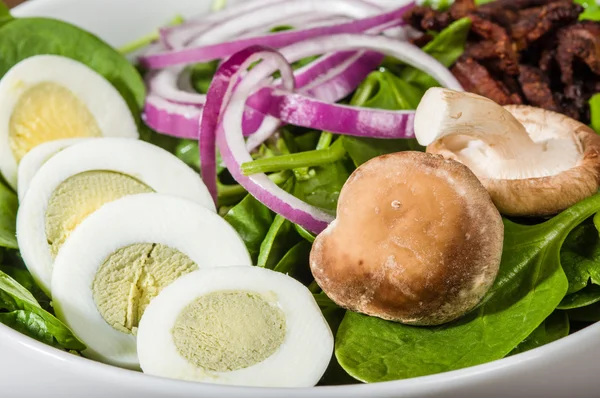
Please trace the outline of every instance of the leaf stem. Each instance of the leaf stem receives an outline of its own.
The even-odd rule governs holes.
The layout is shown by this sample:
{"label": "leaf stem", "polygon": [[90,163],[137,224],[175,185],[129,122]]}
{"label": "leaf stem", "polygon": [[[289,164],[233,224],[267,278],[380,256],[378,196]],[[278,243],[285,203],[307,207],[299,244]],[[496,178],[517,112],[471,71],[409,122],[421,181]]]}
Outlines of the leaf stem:
{"label": "leaf stem", "polygon": [[[158,29],[155,31],[136,40],[127,44],[117,50],[123,54],[128,54],[136,51],[147,46],[153,42],[159,39],[160,34]],[[167,24],[167,26],[174,26],[182,24],[184,22],[184,18],[178,14],[172,21]]]}
{"label": "leaf stem", "polygon": [[346,152],[343,146],[342,140],[336,140],[329,148],[277,156],[264,159],[260,159],[242,164],[241,169],[245,176],[260,173],[273,172],[300,168],[305,167],[311,167],[326,164],[333,163],[343,158]]}

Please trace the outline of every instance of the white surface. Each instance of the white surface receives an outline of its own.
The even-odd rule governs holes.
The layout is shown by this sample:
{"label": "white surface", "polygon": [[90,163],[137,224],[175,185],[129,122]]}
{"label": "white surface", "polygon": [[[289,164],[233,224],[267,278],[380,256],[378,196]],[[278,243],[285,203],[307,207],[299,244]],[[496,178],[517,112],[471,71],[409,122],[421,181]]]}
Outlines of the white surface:
{"label": "white surface", "polygon": [[86,140],[63,150],[47,161],[34,176],[30,183],[28,191],[18,210],[17,219],[17,238],[22,257],[29,270],[36,281],[47,294],[51,295],[50,288],[53,260],[47,240],[45,228],[46,212],[50,198],[59,185],[70,177],[83,172],[100,170],[117,172],[136,178],[156,192],[184,198],[198,203],[211,210],[216,211],[214,203],[206,187],[197,173],[175,156],[163,149],[140,140],[120,138],[97,138]]}
{"label": "white surface", "polygon": [[[74,231],[61,248],[55,260],[51,286],[56,313],[89,348],[83,353],[88,357],[104,362],[133,369],[139,369],[137,354],[136,338],[132,335],[123,333],[111,327],[97,309],[91,288],[99,267],[111,254],[124,247],[140,243],[153,243],[162,244],[186,254],[199,268],[229,266],[250,266],[252,262],[244,243],[235,230],[217,214],[198,203],[172,196],[149,193],[128,196],[104,205],[85,219]],[[218,246],[225,241],[226,247]]]}
{"label": "white surface", "polygon": [[[202,269],[182,277],[166,288],[152,301],[145,311],[138,328],[138,349],[140,365],[144,373],[177,379],[228,385],[276,387],[311,387],[317,384],[327,368],[333,353],[334,342],[331,330],[311,292],[297,280],[281,273],[259,267],[223,267]],[[237,291],[257,293],[271,305],[282,310],[285,317],[285,338],[276,351],[262,361],[241,369],[225,372],[208,371],[194,365],[180,354],[173,337],[173,330],[181,312],[198,298],[218,291]],[[197,350],[202,351],[207,347],[199,346]]]}
{"label": "white surface", "polygon": [[17,185],[17,161],[14,156],[10,144],[10,134],[9,130],[10,122],[14,109],[23,95],[32,88],[42,83],[51,82],[66,88],[85,105],[95,120],[102,135],[107,136],[137,139],[139,136],[135,122],[126,102],[116,89],[102,76],[82,63],[61,56],[51,55],[38,55],[26,59],[11,68],[0,80],[0,98],[2,102],[0,109],[0,169],[5,179],[15,189]]}
{"label": "white surface", "polygon": [[[600,379],[597,368],[600,363],[600,323],[561,340],[538,349],[484,365],[438,375],[402,381],[364,385],[289,390],[238,388],[166,380],[116,368],[67,354],[32,340],[0,324],[0,396],[10,398],[106,398],[209,398],[250,398],[318,398],[384,397],[395,398],[434,398],[482,397],[489,398],[526,397],[561,398],[568,397],[596,397],[600,388]],[[138,37],[178,12],[207,10],[211,2],[207,0],[35,0],[19,8],[18,15],[40,15],[55,16],[72,21],[97,33],[115,44],[121,44]]]}

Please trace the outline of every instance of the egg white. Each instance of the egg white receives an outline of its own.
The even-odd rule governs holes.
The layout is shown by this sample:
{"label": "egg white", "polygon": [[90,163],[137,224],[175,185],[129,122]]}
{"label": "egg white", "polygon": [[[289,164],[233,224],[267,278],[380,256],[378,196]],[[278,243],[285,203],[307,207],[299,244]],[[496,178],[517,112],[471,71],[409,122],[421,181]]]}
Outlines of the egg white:
{"label": "egg white", "polygon": [[64,139],[46,142],[37,146],[28,152],[21,160],[18,166],[18,190],[17,188],[19,202],[22,202],[27,191],[30,183],[34,176],[44,163],[57,153],[68,147],[84,141],[91,138],[76,138],[74,139]]}
{"label": "egg white", "polygon": [[119,331],[108,324],[100,314],[93,299],[92,284],[99,267],[111,254],[123,247],[139,243],[155,243],[162,244],[186,254],[199,267],[251,266],[251,260],[243,241],[232,227],[217,214],[194,202],[167,195],[148,193],[128,196],[106,204],[83,221],[65,242],[55,260],[52,281],[53,303],[57,316],[68,325],[87,347],[83,354],[87,357],[106,363],[134,369],[139,367],[136,346],[136,337]]}
{"label": "egg white", "polygon": [[[225,267],[199,270],[183,276],[167,287],[150,303],[141,319],[138,330],[138,354],[142,370],[150,375],[193,381],[244,386],[271,387],[307,387],[316,385],[324,373],[332,357],[334,342],[332,333],[310,291],[298,281],[284,274],[259,267]],[[240,290],[256,292],[275,299],[286,318],[286,334],[283,342],[276,352],[263,361],[243,369],[226,372],[215,372],[198,368],[180,355],[173,339],[172,331],[180,312],[197,298],[206,294],[223,290],[230,291]]]}
{"label": "egg white", "polygon": [[0,170],[6,181],[15,189],[17,185],[17,162],[9,144],[9,124],[11,116],[21,96],[30,88],[44,82],[50,82],[58,84],[68,89],[84,104],[95,119],[103,135],[107,136],[129,138],[138,138],[139,136],[135,121],[125,101],[116,89],[102,76],[87,66],[77,61],[65,57],[54,55],[38,55],[26,59],[13,66],[0,81],[0,101],[2,105],[0,109]]}
{"label": "egg white", "polygon": [[52,296],[50,286],[53,260],[47,240],[45,228],[45,219],[48,203],[53,193],[61,183],[70,177],[83,172],[96,170],[118,172],[136,178],[157,192],[184,198],[194,201],[215,212],[215,205],[206,187],[197,173],[175,156],[163,149],[143,141],[120,138],[94,138],[65,149],[52,157],[40,168],[31,181],[27,192],[17,214],[17,238],[23,260],[35,280],[45,293]]}

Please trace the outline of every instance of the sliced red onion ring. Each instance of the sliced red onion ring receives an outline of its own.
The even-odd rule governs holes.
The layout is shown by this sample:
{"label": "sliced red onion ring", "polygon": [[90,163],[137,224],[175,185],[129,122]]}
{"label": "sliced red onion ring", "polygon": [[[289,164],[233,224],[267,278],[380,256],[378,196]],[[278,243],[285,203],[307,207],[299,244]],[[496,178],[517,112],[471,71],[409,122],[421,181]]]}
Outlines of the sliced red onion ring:
{"label": "sliced red onion ring", "polygon": [[[264,114],[268,114],[286,123],[318,130],[322,130],[342,134],[375,138],[412,138],[414,111],[392,111],[355,107],[329,103],[297,93],[293,93],[270,87],[263,89],[249,100],[249,105]],[[462,91],[462,87],[449,70],[432,57],[410,43],[399,41],[381,36],[359,35],[344,34],[302,42],[302,55],[306,56],[311,50],[315,53],[337,49],[341,51],[367,49],[394,57],[429,74],[443,86],[452,89]],[[282,55],[297,52],[295,48],[282,49]],[[266,94],[270,92],[270,99],[265,99]]]}
{"label": "sliced red onion ring", "polygon": [[[269,179],[266,174],[261,173],[246,177],[241,173],[240,164],[253,160],[246,149],[241,131],[241,127],[246,101],[259,84],[263,82],[264,78],[279,70],[282,76],[283,84],[287,89],[293,88],[294,81],[292,68],[283,57],[275,51],[259,47],[252,47],[236,54],[223,64],[217,73],[208,94],[207,108],[210,104],[212,110],[220,109],[218,113],[208,112],[203,120],[202,141],[205,134],[214,136],[214,130],[208,130],[212,127],[216,128],[219,146],[224,162],[236,181],[255,197],[269,208],[282,216],[312,232],[319,233],[333,220],[332,216],[317,208],[309,205],[280,188]],[[236,85],[239,78],[257,60],[263,61],[256,66]],[[211,119],[210,123],[204,123],[207,119]],[[208,152],[214,152],[209,147]]]}
{"label": "sliced red onion ring", "polygon": [[166,100],[179,104],[188,105],[197,105],[202,106],[206,101],[206,95],[197,93],[191,85],[190,74],[188,70],[182,67],[170,67],[158,71],[152,72],[148,79],[148,88],[154,95],[159,96]]}
{"label": "sliced red onion ring", "polygon": [[151,94],[147,96],[142,117],[145,123],[154,130],[158,132],[180,138],[198,140],[198,127],[202,114],[202,108],[197,106],[172,103],[157,95]]}
{"label": "sliced red onion ring", "polygon": [[250,1],[246,0],[237,4],[233,7],[228,7],[217,12],[207,14],[190,19],[183,24],[176,27],[166,27],[161,29],[161,41],[168,49],[176,49],[185,47],[185,44],[189,41],[190,37],[195,37],[208,28],[220,22],[235,18],[248,12],[255,9],[262,8],[269,5],[277,3],[282,3],[286,0],[254,0]]}
{"label": "sliced red onion ring", "polygon": [[283,3],[276,3],[263,8],[252,10],[233,19],[224,21],[213,26],[191,41],[185,46],[196,46],[214,44],[237,37],[241,34],[250,30],[267,26],[287,18],[308,14],[319,16],[345,16],[357,19],[382,13],[380,8],[360,0],[288,0]]}
{"label": "sliced red onion ring", "polygon": [[154,69],[199,62],[204,62],[216,59],[222,59],[249,46],[258,44],[278,48],[307,39],[341,33],[353,33],[362,32],[395,20],[402,24],[402,15],[412,6],[406,6],[399,9],[371,17],[343,24],[299,30],[288,31],[257,37],[237,40],[211,45],[193,48],[188,48],[156,54],[141,58],[142,63],[147,67]]}

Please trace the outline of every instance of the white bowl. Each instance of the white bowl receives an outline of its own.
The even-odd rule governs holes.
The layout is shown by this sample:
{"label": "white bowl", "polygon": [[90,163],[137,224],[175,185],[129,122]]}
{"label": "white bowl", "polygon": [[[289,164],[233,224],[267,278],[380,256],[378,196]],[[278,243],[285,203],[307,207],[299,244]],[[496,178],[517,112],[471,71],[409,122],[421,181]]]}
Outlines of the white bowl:
{"label": "white bowl", "polygon": [[[400,381],[363,385],[282,390],[274,389],[240,388],[177,381],[152,377],[98,363],[51,348],[0,324],[0,397],[86,397],[136,398],[247,397],[329,397],[487,397],[600,397],[600,381],[596,367],[600,362],[600,323],[551,344],[519,355],[487,364],[448,373]],[[116,46],[140,37],[169,20],[176,14],[191,15],[205,12],[209,8],[210,0],[35,0],[19,7],[13,12],[17,16],[48,16],[66,20],[95,33]]]}

